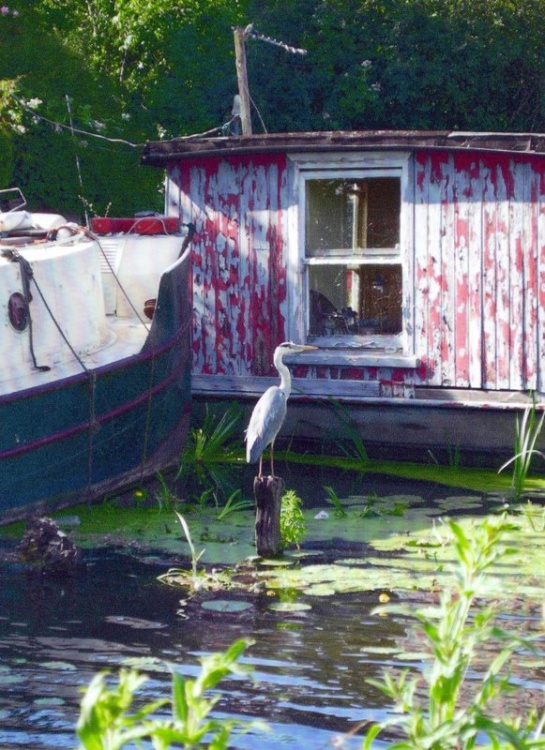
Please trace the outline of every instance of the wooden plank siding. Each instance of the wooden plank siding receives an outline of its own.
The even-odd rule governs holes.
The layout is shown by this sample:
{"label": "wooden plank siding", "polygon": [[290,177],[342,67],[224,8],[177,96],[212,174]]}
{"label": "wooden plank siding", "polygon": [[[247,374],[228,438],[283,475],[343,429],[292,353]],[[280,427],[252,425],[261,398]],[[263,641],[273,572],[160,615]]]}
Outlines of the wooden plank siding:
{"label": "wooden plank siding", "polygon": [[543,386],[544,324],[545,198],[544,185],[545,161],[541,158],[494,154],[433,151],[416,154],[415,207],[416,316],[415,353],[426,362],[426,383],[431,386],[497,390],[540,390]]}
{"label": "wooden plank siding", "polygon": [[271,352],[285,334],[284,322],[286,318],[286,282],[284,218],[280,207],[285,204],[286,158],[280,155],[272,159],[263,157],[218,159],[200,159],[188,166],[176,166],[170,173],[170,182],[176,195],[176,185],[181,185],[179,206],[169,200],[168,207],[179,213],[183,221],[194,223],[197,231],[193,241],[193,372],[203,374],[268,375],[272,373]]}
{"label": "wooden plank siding", "polygon": [[[403,198],[412,220],[404,271],[404,324],[407,336],[407,354],[421,364],[386,366],[321,362],[295,370],[297,377],[381,383],[383,395],[406,397],[413,387],[500,391],[544,390],[545,333],[545,156],[466,149],[411,149],[409,184]],[[295,256],[290,244],[289,219],[294,167],[282,151],[188,156],[168,163],[167,211],[197,225],[193,245],[193,374],[201,380],[204,375],[241,377],[273,375],[272,356],[275,345],[287,337],[290,315],[300,315],[289,300],[288,284],[301,269],[289,261]],[[361,164],[365,165],[366,153],[361,151]]]}

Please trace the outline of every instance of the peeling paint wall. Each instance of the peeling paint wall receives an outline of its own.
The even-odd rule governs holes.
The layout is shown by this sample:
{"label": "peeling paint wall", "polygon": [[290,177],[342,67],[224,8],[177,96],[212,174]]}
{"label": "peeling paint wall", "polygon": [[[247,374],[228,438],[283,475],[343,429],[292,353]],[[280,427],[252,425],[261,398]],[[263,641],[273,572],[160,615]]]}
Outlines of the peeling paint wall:
{"label": "peeling paint wall", "polygon": [[286,160],[284,156],[275,158],[255,156],[246,158],[218,160],[203,160],[175,166],[169,173],[168,208],[184,220],[193,222],[197,228],[193,243],[193,372],[201,374],[268,375],[272,373],[272,352],[277,343],[285,338],[286,302],[286,268],[287,248],[282,207],[286,205]]}
{"label": "peeling paint wall", "polygon": [[478,389],[539,390],[543,388],[542,362],[544,353],[545,275],[545,159],[504,154],[454,152],[420,152],[416,158],[415,183],[415,258],[416,278],[415,349],[426,365],[425,382],[430,385]]}
{"label": "peeling paint wall", "polygon": [[[326,366],[299,369],[298,376],[351,380],[379,380],[384,394],[405,397],[410,385],[499,390],[544,390],[545,331],[545,157],[458,150],[420,150],[413,154],[411,188],[405,197],[413,214],[414,237],[408,242],[411,254],[407,265],[415,286],[407,292],[404,316],[413,351],[422,364],[417,369]],[[272,353],[275,345],[286,338],[288,315],[288,254],[287,210],[289,205],[288,168],[284,153],[185,159],[169,165],[167,211],[197,225],[193,246],[193,370],[194,374],[272,375]]]}

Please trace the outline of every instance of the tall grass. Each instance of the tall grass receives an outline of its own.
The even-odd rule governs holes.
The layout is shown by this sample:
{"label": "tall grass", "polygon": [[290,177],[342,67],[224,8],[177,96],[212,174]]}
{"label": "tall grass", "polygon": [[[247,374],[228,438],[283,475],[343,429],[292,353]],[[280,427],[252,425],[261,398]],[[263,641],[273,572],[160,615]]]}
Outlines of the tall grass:
{"label": "tall grass", "polygon": [[526,408],[520,420],[517,416],[515,442],[515,455],[500,467],[499,472],[513,464],[512,486],[511,491],[513,500],[517,501],[521,499],[524,494],[529,471],[532,460],[536,455],[545,457],[543,453],[535,448],[538,439],[541,433],[545,417],[545,411],[539,421],[537,419],[535,401],[532,405]]}

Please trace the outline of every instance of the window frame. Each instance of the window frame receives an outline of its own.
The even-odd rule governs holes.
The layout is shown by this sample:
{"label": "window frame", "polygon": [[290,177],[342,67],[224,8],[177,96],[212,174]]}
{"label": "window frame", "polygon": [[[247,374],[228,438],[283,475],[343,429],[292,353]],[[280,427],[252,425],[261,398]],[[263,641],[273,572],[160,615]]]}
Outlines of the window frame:
{"label": "window frame", "polygon": [[[289,274],[288,279],[291,296],[293,314],[288,317],[288,336],[297,340],[311,341],[330,354],[333,348],[340,362],[345,355],[349,360],[371,358],[374,362],[387,355],[399,364],[406,360],[407,366],[411,366],[413,350],[410,333],[413,329],[411,316],[412,263],[410,251],[412,244],[412,219],[407,199],[410,181],[410,155],[405,152],[364,153],[360,152],[341,154],[290,154],[289,159],[293,167],[292,187],[295,199],[291,201],[292,215],[289,221],[290,233],[289,247],[290,267],[298,272]],[[358,258],[352,255],[323,257],[306,257],[306,185],[310,180],[323,179],[335,179],[362,180],[376,177],[394,177],[400,180],[399,250],[393,255],[390,248],[383,253],[371,253]],[[346,265],[400,265],[402,272],[402,290],[401,307],[402,329],[399,334],[367,334],[321,336],[309,338],[309,308],[308,269],[314,265]]]}

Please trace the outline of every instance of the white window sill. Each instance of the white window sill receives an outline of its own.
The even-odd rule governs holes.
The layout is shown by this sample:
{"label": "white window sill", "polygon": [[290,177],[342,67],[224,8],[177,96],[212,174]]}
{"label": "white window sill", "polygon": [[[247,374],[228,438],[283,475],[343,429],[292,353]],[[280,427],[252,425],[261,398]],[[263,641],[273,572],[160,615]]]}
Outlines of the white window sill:
{"label": "white window sill", "polygon": [[293,365],[299,364],[304,365],[319,366],[323,365],[332,366],[377,367],[386,367],[415,369],[420,366],[420,359],[414,355],[405,354],[400,351],[393,351],[382,348],[362,346],[358,347],[350,347],[320,348],[315,351],[285,357],[285,361]]}

